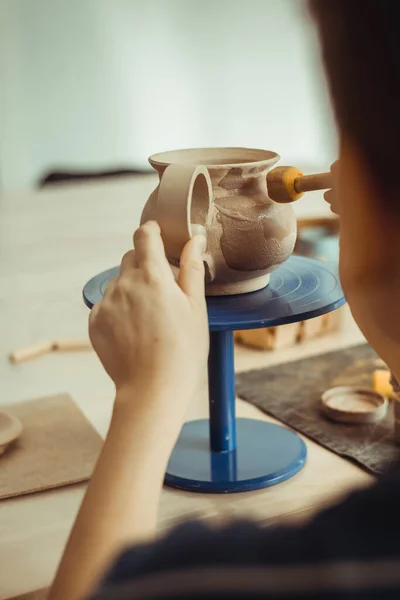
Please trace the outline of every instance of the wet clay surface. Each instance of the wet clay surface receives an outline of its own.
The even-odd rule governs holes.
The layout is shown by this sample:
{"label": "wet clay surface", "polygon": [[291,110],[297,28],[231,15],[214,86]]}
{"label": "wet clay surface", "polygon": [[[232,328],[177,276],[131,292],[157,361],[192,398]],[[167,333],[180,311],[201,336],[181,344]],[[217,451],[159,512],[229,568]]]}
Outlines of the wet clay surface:
{"label": "wet clay surface", "polygon": [[[220,241],[222,253],[229,267],[240,271],[259,270],[268,270],[274,265],[278,265],[286,260],[293,250],[296,238],[296,222],[294,215],[288,214],[286,210],[281,211],[279,206],[275,208],[259,204],[251,206],[247,210],[240,207],[237,211],[233,208],[227,209],[217,204],[222,230]],[[243,252],[242,248],[246,248],[246,252]]]}
{"label": "wet clay surface", "polygon": [[[228,266],[232,269],[239,271],[250,271],[254,270],[269,271],[274,265],[278,265],[286,260],[293,250],[296,239],[296,219],[291,207],[274,203],[268,196],[265,181],[268,168],[231,168],[217,184],[216,177],[212,177],[216,192],[215,202],[222,231],[220,242],[222,254]],[[227,189],[231,194],[226,195]],[[221,195],[224,189],[225,195]]]}

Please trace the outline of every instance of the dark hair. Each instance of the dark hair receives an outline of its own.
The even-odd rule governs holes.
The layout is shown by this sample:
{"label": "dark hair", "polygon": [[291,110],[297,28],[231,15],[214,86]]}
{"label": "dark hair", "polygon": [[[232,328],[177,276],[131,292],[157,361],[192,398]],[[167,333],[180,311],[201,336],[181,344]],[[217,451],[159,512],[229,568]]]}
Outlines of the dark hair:
{"label": "dark hair", "polygon": [[311,11],[317,21],[324,60],[337,122],[341,131],[353,141],[361,152],[378,184],[391,196],[397,189],[400,170],[400,0],[309,0]]}

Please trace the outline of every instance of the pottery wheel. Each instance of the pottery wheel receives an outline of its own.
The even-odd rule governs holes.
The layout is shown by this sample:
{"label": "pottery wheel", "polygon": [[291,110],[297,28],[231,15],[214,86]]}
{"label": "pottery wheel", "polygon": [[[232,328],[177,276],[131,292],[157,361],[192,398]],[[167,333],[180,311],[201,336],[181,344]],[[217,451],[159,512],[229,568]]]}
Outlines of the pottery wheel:
{"label": "pottery wheel", "polygon": [[[305,464],[307,451],[305,443],[298,434],[284,427],[258,420],[248,419],[235,419],[235,388],[233,331],[277,326],[313,318],[330,312],[342,306],[345,302],[338,276],[337,267],[316,260],[293,255],[284,265],[271,274],[269,286],[260,291],[233,296],[207,297],[210,337],[209,376],[209,397],[210,419],[186,423],[172,453],[165,478],[165,485],[194,492],[217,493],[240,492],[258,489],[274,485],[295,475]],[[118,266],[97,275],[86,284],[83,291],[84,301],[89,308],[102,299],[107,283],[120,272]]]}
{"label": "pottery wheel", "polygon": [[[208,297],[207,301],[210,331],[242,330],[276,326],[296,322],[326,314],[342,306],[345,302],[338,278],[337,268],[313,259],[293,255],[287,262],[271,274],[269,285],[262,290],[245,294],[230,296]],[[89,308],[102,299],[105,289],[110,281],[119,274],[119,266],[100,273],[85,285],[83,292],[84,301]]]}

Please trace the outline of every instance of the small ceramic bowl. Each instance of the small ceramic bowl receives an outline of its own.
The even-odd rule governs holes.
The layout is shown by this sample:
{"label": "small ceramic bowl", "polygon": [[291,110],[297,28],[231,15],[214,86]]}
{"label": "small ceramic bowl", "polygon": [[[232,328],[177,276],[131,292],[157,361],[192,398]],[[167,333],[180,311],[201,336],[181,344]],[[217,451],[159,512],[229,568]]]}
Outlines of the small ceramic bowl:
{"label": "small ceramic bowl", "polygon": [[23,429],[21,421],[16,417],[10,414],[0,410],[0,455],[6,450],[7,446],[17,439],[20,435]]}
{"label": "small ceramic bowl", "polygon": [[330,389],[323,393],[321,399],[321,406],[325,415],[331,419],[338,422],[352,424],[363,424],[374,423],[380,420],[386,416],[388,408],[388,402],[387,398],[380,394],[371,390],[349,386],[338,386]]}

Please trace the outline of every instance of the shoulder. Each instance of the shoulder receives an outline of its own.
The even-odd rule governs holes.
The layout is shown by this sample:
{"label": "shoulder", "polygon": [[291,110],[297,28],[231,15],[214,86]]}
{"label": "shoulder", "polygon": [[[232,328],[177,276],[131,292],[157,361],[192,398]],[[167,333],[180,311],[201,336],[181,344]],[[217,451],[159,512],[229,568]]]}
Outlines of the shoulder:
{"label": "shoulder", "polygon": [[[296,577],[306,569],[312,581],[317,574],[322,582],[330,580],[330,569],[333,564],[343,564],[344,576],[348,565],[355,573],[366,563],[376,562],[376,558],[389,560],[399,556],[400,526],[398,522],[398,507],[400,503],[400,478],[397,473],[366,490],[354,493],[344,502],[321,513],[306,526],[286,528],[263,527],[248,521],[236,521],[224,526],[212,527],[198,522],[181,525],[159,540],[130,548],[123,552],[103,581],[99,594],[94,596],[95,600],[103,600],[131,597],[116,594],[125,587],[128,593],[144,589],[146,594],[142,596],[138,594],[134,597],[167,598],[167,590],[172,590],[177,598],[181,592],[187,594],[181,597],[194,597],[202,591],[202,597],[210,597],[210,590],[229,590],[230,598],[237,597],[231,594],[243,585],[257,582],[264,598],[276,597],[277,590],[272,585],[277,572],[282,585],[282,576],[288,585],[287,598],[296,597]],[[245,598],[256,597],[247,593]],[[149,590],[157,590],[151,596]]]}
{"label": "shoulder", "polygon": [[180,568],[200,567],[218,564],[252,562],[258,556],[265,533],[260,527],[251,522],[239,521],[223,527],[211,527],[199,522],[187,523],[176,528],[171,533],[152,543],[133,547],[124,551],[108,575],[108,581],[120,581],[157,572]]}
{"label": "shoulder", "polygon": [[[247,585],[248,575],[242,571],[263,563],[262,552],[265,530],[252,522],[238,521],[225,526],[212,527],[199,522],[187,523],[176,528],[167,535],[152,543],[139,545],[129,548],[122,553],[103,581],[92,600],[116,600],[128,598],[135,591],[135,597],[157,598],[196,597],[213,597],[217,589],[226,588],[227,581],[239,577]],[[236,598],[231,587],[228,598]],[[253,597],[247,594],[246,598]]]}

